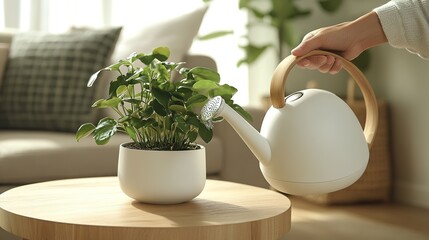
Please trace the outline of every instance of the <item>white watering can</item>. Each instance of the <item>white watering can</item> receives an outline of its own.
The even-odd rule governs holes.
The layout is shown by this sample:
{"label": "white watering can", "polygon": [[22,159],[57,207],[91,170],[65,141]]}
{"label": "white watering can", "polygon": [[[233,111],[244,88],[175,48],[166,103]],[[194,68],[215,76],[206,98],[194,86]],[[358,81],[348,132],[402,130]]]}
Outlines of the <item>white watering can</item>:
{"label": "white watering can", "polygon": [[[271,186],[280,191],[294,195],[301,195],[326,193],[342,189],[357,181],[365,170],[369,159],[369,151],[378,125],[378,112],[377,103],[373,90],[364,75],[357,67],[347,60],[335,54],[319,50],[315,50],[302,57],[289,56],[282,61],[275,70],[271,81],[270,94],[272,105],[264,117],[260,133],[256,130],[234,110],[226,104],[222,98],[218,97],[211,99],[202,109],[202,120],[209,120],[214,117],[222,116],[238,133],[260,162],[260,168],[265,178]],[[287,77],[294,65],[301,59],[313,55],[331,55],[342,60],[343,68],[352,76],[362,92],[365,101],[366,111],[366,118],[365,129],[363,130],[354,113],[344,101],[332,93],[324,90],[308,89],[293,93],[285,98],[284,91]]]}

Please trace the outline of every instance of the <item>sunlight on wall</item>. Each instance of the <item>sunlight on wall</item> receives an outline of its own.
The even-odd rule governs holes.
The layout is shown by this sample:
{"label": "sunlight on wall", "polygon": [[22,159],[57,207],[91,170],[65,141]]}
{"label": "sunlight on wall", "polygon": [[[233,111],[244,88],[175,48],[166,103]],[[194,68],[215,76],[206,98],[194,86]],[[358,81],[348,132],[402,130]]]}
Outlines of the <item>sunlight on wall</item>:
{"label": "sunlight on wall", "polygon": [[239,59],[243,57],[244,53],[238,46],[238,44],[241,40],[241,36],[245,35],[247,20],[247,14],[238,9],[238,0],[229,1],[225,0],[214,0],[206,14],[200,29],[200,35],[204,35],[214,31],[233,30],[234,34],[220,38],[206,41],[195,40],[191,48],[191,52],[209,55],[214,58],[217,64],[219,72],[221,76],[222,82],[236,87],[238,91],[233,100],[242,105],[247,105],[249,102],[249,84],[248,69],[246,65],[238,67],[236,65]]}
{"label": "sunlight on wall", "polygon": [[30,25],[33,19],[31,19],[32,11],[31,12],[32,6],[32,5],[30,0],[21,0],[20,5],[20,12],[19,17],[20,29],[25,30],[31,30],[31,26]]}

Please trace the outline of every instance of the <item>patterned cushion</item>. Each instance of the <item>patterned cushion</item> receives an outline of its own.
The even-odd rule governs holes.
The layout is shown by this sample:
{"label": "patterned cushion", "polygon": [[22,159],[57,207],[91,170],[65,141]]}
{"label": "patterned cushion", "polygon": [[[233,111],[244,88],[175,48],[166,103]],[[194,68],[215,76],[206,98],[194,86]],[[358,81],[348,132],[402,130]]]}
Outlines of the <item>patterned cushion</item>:
{"label": "patterned cushion", "polygon": [[83,122],[95,122],[97,112],[92,110],[90,106],[96,100],[98,91],[96,85],[91,88],[86,87],[87,82],[92,73],[107,65],[121,31],[120,27],[115,29],[97,30],[59,34],[48,34],[32,33],[18,34],[13,39],[2,85],[0,89],[0,128],[29,129],[64,131],[75,131]]}

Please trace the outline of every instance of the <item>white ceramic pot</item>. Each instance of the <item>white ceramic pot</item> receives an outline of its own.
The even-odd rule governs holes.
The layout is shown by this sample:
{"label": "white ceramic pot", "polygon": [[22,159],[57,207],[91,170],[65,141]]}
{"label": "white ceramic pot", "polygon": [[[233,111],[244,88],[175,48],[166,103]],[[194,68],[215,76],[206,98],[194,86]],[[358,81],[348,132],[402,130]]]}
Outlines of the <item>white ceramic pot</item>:
{"label": "white ceramic pot", "polygon": [[191,200],[200,194],[205,186],[206,176],[206,168],[205,149],[202,145],[200,149],[194,150],[172,151],[160,151],[132,149],[125,147],[126,143],[120,145],[118,167],[118,176],[121,188],[124,193],[130,197],[140,202],[158,204],[173,204],[185,202]]}

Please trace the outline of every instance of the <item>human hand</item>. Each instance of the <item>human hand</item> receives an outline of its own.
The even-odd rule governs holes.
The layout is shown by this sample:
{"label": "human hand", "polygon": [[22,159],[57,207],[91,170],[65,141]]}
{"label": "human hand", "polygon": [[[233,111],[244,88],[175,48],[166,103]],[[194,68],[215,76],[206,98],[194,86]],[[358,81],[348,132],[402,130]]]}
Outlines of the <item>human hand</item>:
{"label": "human hand", "polygon": [[[298,57],[302,56],[315,49],[320,49],[333,52],[350,61],[357,57],[365,50],[381,43],[388,42],[383,31],[377,15],[375,12],[371,12],[351,22],[347,22],[332,26],[318,29],[307,34],[299,45],[291,51],[292,54]],[[341,60],[329,55],[315,55],[313,56],[305,58],[296,63],[299,66],[310,69],[316,69],[323,73],[327,73],[328,72],[332,74],[338,73],[342,68],[342,64]]]}

